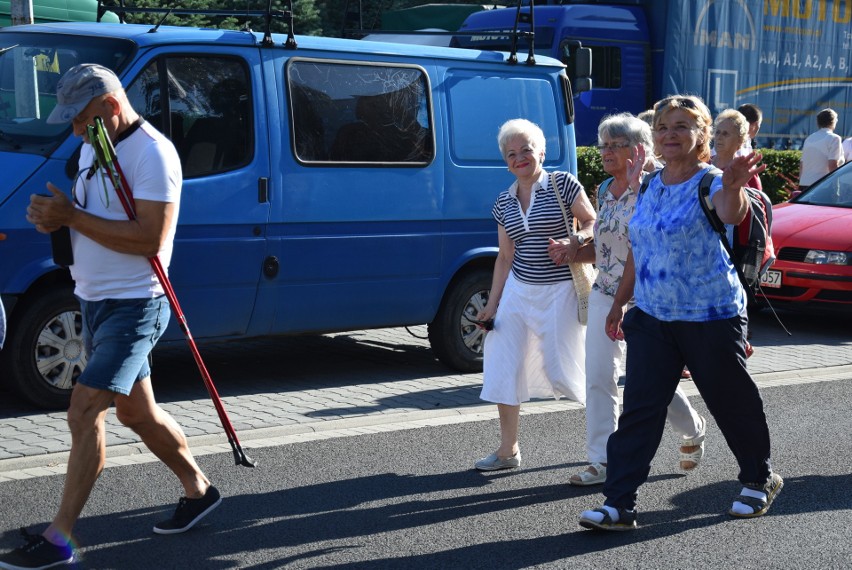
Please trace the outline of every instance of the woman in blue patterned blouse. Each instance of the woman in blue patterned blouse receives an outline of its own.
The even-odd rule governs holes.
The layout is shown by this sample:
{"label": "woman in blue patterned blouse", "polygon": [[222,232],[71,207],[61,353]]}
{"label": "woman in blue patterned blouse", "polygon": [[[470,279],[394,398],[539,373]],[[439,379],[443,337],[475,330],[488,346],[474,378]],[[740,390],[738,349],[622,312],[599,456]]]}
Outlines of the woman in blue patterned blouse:
{"label": "woman in blue patterned blouse", "polygon": [[[568,263],[574,259],[580,247],[591,240],[595,212],[581,184],[568,172],[546,173],[543,168],[546,149],[544,134],[538,126],[524,119],[514,119],[503,124],[498,133],[498,146],[509,170],[516,178],[515,182],[498,196],[491,213],[498,224],[499,250],[494,269],[491,289],[486,306],[475,317],[481,321],[493,320],[493,330],[487,334],[485,342],[482,399],[497,404],[500,421],[501,441],[496,451],[475,463],[476,470],[488,471],[518,467],[521,461],[518,439],[520,404],[534,397],[565,397],[583,403],[585,399],[585,327],[578,322],[578,304]],[[576,216],[580,226],[576,234],[570,236],[558,200],[563,200],[570,226]]]}
{"label": "woman in blue patterned blouse", "polygon": [[[653,143],[650,125],[628,113],[605,117],[598,129],[598,145],[604,170],[611,177],[603,181],[598,190],[598,213],[594,229],[594,249],[584,248],[583,252],[591,251],[599,271],[589,299],[589,316],[586,334],[586,426],[587,455],[590,465],[570,477],[569,484],[583,486],[601,484],[606,480],[607,460],[606,446],[608,438],[616,429],[619,414],[618,391],[619,374],[626,354],[626,343],[622,340],[612,341],[606,334],[605,323],[624,270],[629,251],[628,225],[633,215],[646,155],[650,155]],[[680,443],[680,467],[687,472],[697,467],[703,455],[706,422],[694,409],[681,389],[677,388],[668,409],[668,420],[682,436]]]}
{"label": "woman in blue patterned blouse", "polygon": [[[712,117],[701,99],[693,96],[673,96],[656,103],[653,130],[655,150],[667,164],[640,192],[630,226],[631,250],[606,323],[607,334],[613,339],[626,338],[628,348],[627,375],[623,397],[623,412],[607,446],[608,470],[603,492],[606,498],[602,508],[583,512],[579,520],[583,527],[607,530],[635,529],[637,489],[646,480],[664,428],[666,412],[685,364],[693,373],[694,382],[737,461],[742,489],[728,512],[733,517],[755,517],[765,514],[784,483],[770,466],[770,436],[760,394],[746,367],[746,298],[732,262],[698,202],[699,184],[709,166]],[[743,188],[752,176],[763,171],[759,153],[736,157],[712,184],[709,195],[722,222],[735,225],[744,219],[748,206]],[[625,314],[624,308],[632,296],[636,305]]]}

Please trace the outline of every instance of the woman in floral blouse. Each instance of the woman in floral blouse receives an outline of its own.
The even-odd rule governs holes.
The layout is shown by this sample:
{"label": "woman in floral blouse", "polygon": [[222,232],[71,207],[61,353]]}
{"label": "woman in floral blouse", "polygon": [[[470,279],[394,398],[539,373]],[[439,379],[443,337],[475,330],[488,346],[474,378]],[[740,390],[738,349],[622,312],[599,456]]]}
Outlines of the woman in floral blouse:
{"label": "woman in floral blouse", "polygon": [[[616,429],[619,411],[617,384],[627,348],[623,340],[612,341],[605,332],[605,322],[620,282],[629,250],[628,225],[634,211],[644,163],[652,148],[651,131],[647,123],[627,113],[607,117],[601,122],[598,132],[599,148],[604,169],[611,177],[601,184],[598,191],[598,215],[594,228],[594,248],[583,248],[594,254],[599,273],[590,296],[586,339],[587,451],[589,466],[570,477],[569,482],[574,485],[589,485],[602,484],[606,478],[607,452],[606,447],[608,438]],[[668,410],[668,418],[675,429],[682,434],[680,467],[685,470],[695,469],[702,458],[705,421],[691,406],[683,391],[678,388]]]}

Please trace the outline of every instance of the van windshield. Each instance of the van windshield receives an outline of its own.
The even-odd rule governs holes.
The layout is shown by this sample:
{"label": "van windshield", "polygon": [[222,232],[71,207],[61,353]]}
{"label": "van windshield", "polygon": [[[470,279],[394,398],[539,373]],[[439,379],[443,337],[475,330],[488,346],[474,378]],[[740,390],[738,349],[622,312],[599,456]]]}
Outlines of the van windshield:
{"label": "van windshield", "polygon": [[70,129],[70,125],[50,125],[45,121],[56,104],[56,87],[59,79],[66,70],[80,63],[97,63],[110,68],[117,72],[127,63],[135,48],[135,44],[125,40],[55,34],[11,32],[2,32],[0,36],[0,151],[48,155],[65,139]]}

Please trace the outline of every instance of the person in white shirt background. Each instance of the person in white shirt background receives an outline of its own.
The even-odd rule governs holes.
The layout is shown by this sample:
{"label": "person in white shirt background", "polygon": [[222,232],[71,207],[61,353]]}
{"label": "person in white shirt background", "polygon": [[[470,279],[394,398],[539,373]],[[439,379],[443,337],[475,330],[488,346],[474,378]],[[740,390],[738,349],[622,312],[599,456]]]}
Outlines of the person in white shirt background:
{"label": "person in white shirt background", "polygon": [[852,136],[846,138],[842,143],[842,148],[844,155],[844,162],[848,162],[852,161]]}
{"label": "person in white shirt background", "polygon": [[820,129],[808,136],[803,145],[800,166],[799,190],[805,190],[812,184],[844,163],[841,137],[833,132],[837,122],[837,113],[828,107],[817,114],[817,125]]}

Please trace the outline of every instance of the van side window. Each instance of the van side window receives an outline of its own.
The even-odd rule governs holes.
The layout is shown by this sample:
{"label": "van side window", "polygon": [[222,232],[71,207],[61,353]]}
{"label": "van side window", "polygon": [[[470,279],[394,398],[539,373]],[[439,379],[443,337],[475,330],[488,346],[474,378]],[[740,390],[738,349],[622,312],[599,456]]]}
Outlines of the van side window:
{"label": "van side window", "polygon": [[335,162],[344,163],[365,163],[378,166],[389,163],[425,165],[434,159],[434,137],[429,84],[425,70],[416,66],[388,65],[364,63],[331,62],[292,58],[286,67],[294,154],[299,161],[307,164]]}
{"label": "van side window", "polygon": [[[537,124],[544,126],[548,161],[559,161],[569,152],[555,127],[560,124],[558,97],[559,91],[554,84],[540,77],[519,77],[512,74],[511,67],[504,72],[492,72],[487,75],[464,69],[449,69],[444,76],[444,87],[451,95],[446,99],[447,107],[449,151],[453,165],[463,165],[504,164],[496,144],[493,144],[496,128],[504,121],[518,117],[524,117]],[[488,113],[479,112],[486,94],[488,98]]]}
{"label": "van side window", "polygon": [[[173,141],[181,158],[184,178],[193,178],[236,169],[250,163],[254,152],[254,143],[250,85],[248,70],[243,61],[237,58],[204,56],[171,56],[159,58],[148,65],[127,90],[128,96],[135,109]],[[169,93],[167,98],[162,96],[163,91]]]}
{"label": "van side window", "polygon": [[[582,45],[591,49],[592,53],[592,83],[595,89],[603,88],[614,89],[620,88],[622,84],[622,58],[621,49],[616,46],[596,46]],[[566,66],[566,72],[574,85],[576,78],[575,65],[576,49],[581,46],[580,42],[574,41],[563,42],[561,49],[562,55],[560,59]]]}

